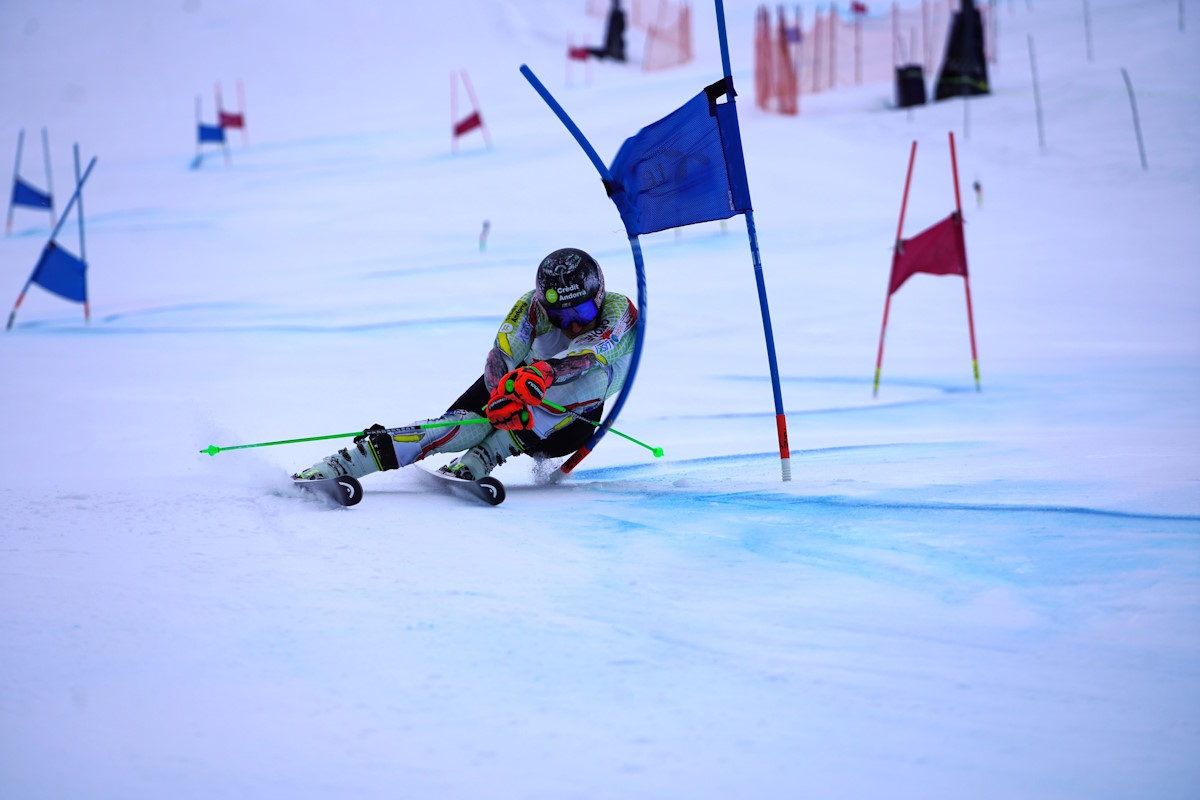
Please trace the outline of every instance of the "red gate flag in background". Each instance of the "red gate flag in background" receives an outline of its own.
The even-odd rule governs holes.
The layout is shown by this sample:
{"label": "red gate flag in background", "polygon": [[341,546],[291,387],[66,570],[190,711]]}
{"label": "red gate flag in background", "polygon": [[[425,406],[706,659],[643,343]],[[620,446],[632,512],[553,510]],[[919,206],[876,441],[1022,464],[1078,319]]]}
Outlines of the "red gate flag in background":
{"label": "red gate flag in background", "polygon": [[910,239],[900,241],[895,249],[888,293],[893,294],[912,274],[923,273],[939,275],[958,275],[967,276],[966,252],[962,221],[958,213],[953,211],[950,216],[914,237]]}

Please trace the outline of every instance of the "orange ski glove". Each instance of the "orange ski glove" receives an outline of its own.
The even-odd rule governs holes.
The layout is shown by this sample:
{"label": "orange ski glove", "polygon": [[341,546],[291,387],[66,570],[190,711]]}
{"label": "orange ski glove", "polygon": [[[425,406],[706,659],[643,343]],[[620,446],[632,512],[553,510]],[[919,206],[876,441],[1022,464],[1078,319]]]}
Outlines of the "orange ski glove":
{"label": "orange ski glove", "polygon": [[492,395],[486,408],[486,415],[490,423],[495,427],[510,430],[526,430],[533,428],[533,418],[526,404],[512,396],[498,391],[504,387],[501,383]]}
{"label": "orange ski glove", "polygon": [[543,403],[546,391],[553,383],[554,377],[553,370],[547,362],[539,361],[529,366],[521,366],[507,373],[498,384],[497,389],[529,406],[536,406]]}

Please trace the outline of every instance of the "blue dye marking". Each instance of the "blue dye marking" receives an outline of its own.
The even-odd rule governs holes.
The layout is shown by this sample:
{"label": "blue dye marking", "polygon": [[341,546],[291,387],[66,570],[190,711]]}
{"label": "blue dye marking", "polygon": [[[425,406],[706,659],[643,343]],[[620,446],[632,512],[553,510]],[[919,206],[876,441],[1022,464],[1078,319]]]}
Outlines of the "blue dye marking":
{"label": "blue dye marking", "polygon": [[371,323],[336,325],[293,324],[289,323],[246,325],[188,325],[153,327],[105,327],[101,325],[85,326],[82,322],[46,321],[31,321],[18,323],[15,327],[26,332],[55,335],[112,335],[285,333],[321,334],[336,333],[369,333],[383,330],[477,324],[495,327],[496,315],[479,316],[448,317],[423,320],[396,320]]}

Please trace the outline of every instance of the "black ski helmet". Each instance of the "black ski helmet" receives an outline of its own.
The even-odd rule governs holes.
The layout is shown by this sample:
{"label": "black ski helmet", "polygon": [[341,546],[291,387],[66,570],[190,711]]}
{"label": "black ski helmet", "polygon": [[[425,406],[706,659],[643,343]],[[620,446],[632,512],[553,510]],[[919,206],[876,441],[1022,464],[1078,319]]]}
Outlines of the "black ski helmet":
{"label": "black ski helmet", "polygon": [[554,323],[564,329],[572,322],[586,323],[594,319],[603,303],[605,294],[603,273],[598,263],[585,251],[575,248],[564,248],[555,251],[546,256],[539,265],[536,280],[535,301],[543,308]]}

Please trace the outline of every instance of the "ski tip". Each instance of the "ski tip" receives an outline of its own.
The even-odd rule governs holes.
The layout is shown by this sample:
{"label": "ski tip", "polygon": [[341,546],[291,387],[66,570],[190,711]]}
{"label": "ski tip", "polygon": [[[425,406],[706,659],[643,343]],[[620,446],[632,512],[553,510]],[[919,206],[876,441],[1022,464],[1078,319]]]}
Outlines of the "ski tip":
{"label": "ski tip", "polygon": [[363,494],[362,487],[358,480],[350,476],[343,476],[325,479],[306,479],[293,476],[292,481],[294,486],[317,495],[342,507],[354,506],[361,501]]}
{"label": "ski tip", "polygon": [[486,475],[475,483],[483,490],[481,495],[485,501],[491,505],[498,505],[504,501],[506,494],[504,486],[500,481],[495,478]]}
{"label": "ski tip", "polygon": [[337,478],[336,482],[344,494],[341,501],[342,505],[347,506],[351,506],[355,505],[361,501],[363,494],[362,486],[356,478],[347,475]]}

